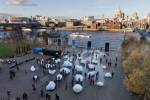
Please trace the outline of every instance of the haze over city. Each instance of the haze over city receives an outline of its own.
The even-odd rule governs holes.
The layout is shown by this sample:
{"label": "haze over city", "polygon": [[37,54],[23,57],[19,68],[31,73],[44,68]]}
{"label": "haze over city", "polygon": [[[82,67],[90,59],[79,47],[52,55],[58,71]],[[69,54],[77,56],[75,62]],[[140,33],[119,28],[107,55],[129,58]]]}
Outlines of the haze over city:
{"label": "haze over city", "polygon": [[125,14],[130,16],[131,15],[135,12],[139,12],[138,13],[140,17],[144,17],[150,12],[149,1],[150,0],[91,0],[93,1],[89,0],[0,0],[0,15],[9,15],[28,16],[41,15],[53,17],[51,16],[56,16],[75,17],[79,17],[87,15],[87,16],[91,15],[96,16],[102,16],[104,13],[104,15],[109,17],[113,16],[114,10],[119,6],[124,13],[125,11]]}

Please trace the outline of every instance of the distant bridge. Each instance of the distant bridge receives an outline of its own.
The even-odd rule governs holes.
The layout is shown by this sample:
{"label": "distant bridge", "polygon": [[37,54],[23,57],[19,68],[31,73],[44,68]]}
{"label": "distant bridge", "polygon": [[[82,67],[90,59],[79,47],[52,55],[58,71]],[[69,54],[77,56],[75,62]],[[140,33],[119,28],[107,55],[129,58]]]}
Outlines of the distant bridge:
{"label": "distant bridge", "polygon": [[0,28],[4,28],[8,27],[15,28],[20,28],[24,27],[29,28],[34,28],[42,26],[41,25],[37,23],[33,23],[35,22],[31,23],[0,23]]}

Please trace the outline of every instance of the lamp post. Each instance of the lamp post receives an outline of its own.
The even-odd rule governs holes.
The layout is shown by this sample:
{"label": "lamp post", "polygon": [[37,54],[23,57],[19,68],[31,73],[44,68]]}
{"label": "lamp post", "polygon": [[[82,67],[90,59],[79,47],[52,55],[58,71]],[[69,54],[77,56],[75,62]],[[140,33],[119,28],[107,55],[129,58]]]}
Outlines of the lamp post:
{"label": "lamp post", "polygon": [[126,28],[124,31],[124,42],[126,39]]}

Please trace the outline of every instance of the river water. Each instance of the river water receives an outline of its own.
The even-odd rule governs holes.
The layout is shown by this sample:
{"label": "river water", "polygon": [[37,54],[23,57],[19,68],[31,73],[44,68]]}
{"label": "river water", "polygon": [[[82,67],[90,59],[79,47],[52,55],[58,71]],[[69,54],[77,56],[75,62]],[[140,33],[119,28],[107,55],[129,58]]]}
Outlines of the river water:
{"label": "river water", "polygon": [[[95,32],[87,31],[85,32],[92,35],[91,38],[69,38],[68,44],[72,44],[72,40],[76,41],[75,42],[74,46],[75,45],[81,47],[87,47],[88,40],[89,41],[91,41],[91,47],[94,48],[103,48],[105,47],[105,43],[107,42],[110,43],[110,49],[115,50],[119,49],[120,48],[122,43],[124,39],[124,34],[120,32]],[[0,40],[3,41],[5,36],[5,38],[9,37],[12,33],[16,33],[13,31],[8,31],[0,30]],[[43,40],[36,36],[37,31],[38,32],[40,32],[40,30],[36,31],[38,30],[35,31],[31,33],[28,32],[28,36],[29,34],[31,35],[26,37],[30,38],[33,42],[37,37],[38,39],[36,40],[41,41]],[[134,37],[138,37],[138,34],[133,33],[129,33],[128,35],[127,33],[127,37],[134,36]],[[62,34],[68,34],[72,33],[72,31],[58,31]]]}
{"label": "river water", "polygon": [[[118,32],[107,32],[105,31],[101,32],[103,31],[95,32],[91,32],[87,31],[89,32],[85,32],[90,34],[92,35],[91,38],[87,39],[88,38],[70,38],[68,43],[71,44],[72,44],[72,40],[75,40],[75,45],[81,47],[79,46],[83,47],[87,47],[88,41],[91,41],[91,47],[94,48],[103,48],[105,47],[105,43],[107,42],[111,45],[109,45],[111,50],[116,50],[120,48],[122,43],[124,40],[124,33]],[[129,36],[138,37],[138,34],[134,33],[130,33],[126,35],[126,38],[131,37]],[[62,32],[65,33],[67,32],[69,34],[73,32],[70,31],[66,31]]]}

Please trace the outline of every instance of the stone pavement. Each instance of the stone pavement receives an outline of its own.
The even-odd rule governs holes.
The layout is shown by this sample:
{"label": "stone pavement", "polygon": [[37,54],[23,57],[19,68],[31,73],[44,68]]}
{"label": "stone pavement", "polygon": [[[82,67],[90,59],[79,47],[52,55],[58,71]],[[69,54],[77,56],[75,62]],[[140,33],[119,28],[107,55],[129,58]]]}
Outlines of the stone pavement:
{"label": "stone pavement", "polygon": [[[117,67],[114,67],[114,63],[113,62],[113,67],[110,68],[106,71],[114,71],[114,78],[112,79],[105,79],[105,85],[102,87],[92,86],[88,85],[86,81],[83,84],[84,89],[83,90],[80,94],[75,94],[72,89],[71,82],[71,75],[66,77],[69,77],[67,78],[62,80],[57,86],[56,90],[48,93],[51,94],[52,99],[50,100],[55,100],[55,96],[56,92],[60,97],[60,100],[131,100],[131,99],[130,95],[126,89],[123,84],[123,80],[124,76],[122,66],[122,62],[120,58],[120,56],[118,56],[118,62],[119,62]],[[54,80],[55,77],[50,75],[44,74],[43,73],[41,69],[37,65],[35,60],[28,62],[23,64],[19,66],[20,70],[18,71],[16,71],[16,76],[14,80],[10,80],[9,75],[9,67],[7,64],[1,65],[3,66],[1,71],[0,72],[0,100],[7,100],[7,90],[10,90],[12,95],[11,98],[12,96],[11,100],[13,100],[13,98],[17,96],[22,97],[22,93],[25,92],[28,94],[29,98],[29,100],[45,100],[45,98],[40,97],[40,90],[43,89],[45,90],[45,87],[50,80]],[[36,74],[39,75],[40,79],[36,84],[37,91],[33,92],[31,84],[33,83],[32,77]],[[31,54],[23,57],[16,57],[17,61],[24,60],[22,59],[26,59],[29,57],[33,57],[33,56],[37,57],[37,55],[36,55]],[[36,69],[37,69],[36,72],[32,72],[31,73],[30,68],[32,65],[35,65]],[[116,56],[116,52],[111,52],[110,57],[114,60]],[[65,89],[66,85],[67,83],[67,90]],[[103,59],[103,64],[105,64],[105,62]],[[25,69],[28,72],[26,73],[25,74]],[[103,79],[103,77],[100,78]]]}

